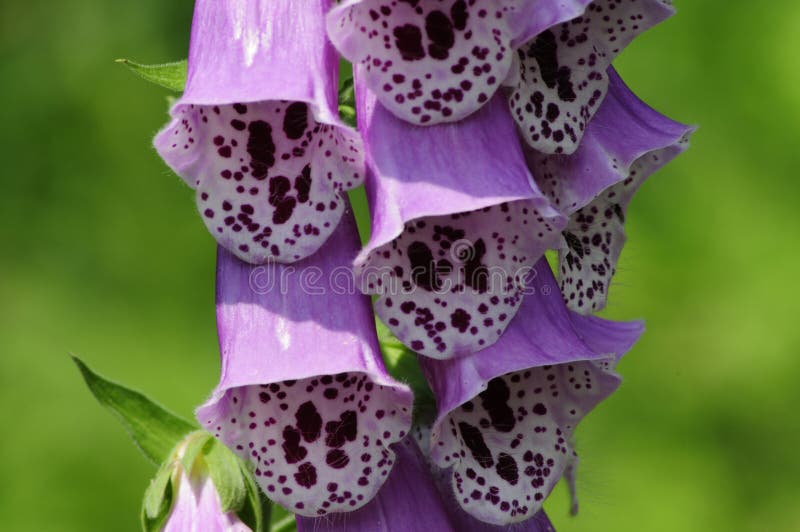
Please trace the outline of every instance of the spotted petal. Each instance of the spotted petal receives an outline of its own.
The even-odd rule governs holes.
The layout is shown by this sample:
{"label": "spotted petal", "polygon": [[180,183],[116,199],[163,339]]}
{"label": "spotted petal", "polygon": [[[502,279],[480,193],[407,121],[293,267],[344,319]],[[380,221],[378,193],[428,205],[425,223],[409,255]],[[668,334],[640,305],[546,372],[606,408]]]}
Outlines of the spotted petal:
{"label": "spotted petal", "polygon": [[360,128],[368,148],[369,171],[366,184],[372,215],[372,238],[355,262],[361,289],[377,296],[376,312],[402,342],[421,354],[439,359],[469,353],[492,344],[502,333],[521,303],[525,274],[559,233],[566,220],[543,198],[527,170],[505,102],[499,95],[473,116],[456,125],[416,127],[394,117],[365,89],[359,74],[357,84]]}
{"label": "spotted petal", "polygon": [[431,434],[431,458],[440,468],[452,468],[451,486],[455,497],[464,510],[480,520],[498,525],[522,521],[535,514],[560,477],[574,452],[569,443],[569,438],[579,420],[619,385],[619,378],[612,370],[619,357],[629,349],[641,333],[641,323],[617,323],[567,312],[546,261],[542,259],[536,266],[536,271],[520,311],[502,338],[489,348],[469,356],[446,361],[423,360],[423,366],[437,398],[439,413]]}
{"label": "spotted petal", "polygon": [[538,185],[554,206],[565,215],[570,215],[590,202],[608,188],[627,179],[635,163],[656,153],[660,154],[657,163],[651,167],[651,173],[667,163],[686,147],[686,140],[694,128],[674,121],[662,115],[637,98],[620,78],[612,67],[607,72],[609,80],[609,92],[589,126],[579,149],[571,155],[548,155],[529,148],[525,151],[529,167]]}
{"label": "spotted petal", "polygon": [[396,462],[391,474],[377,496],[368,504],[356,512],[313,519],[300,517],[297,521],[297,532],[332,532],[354,530],[360,530],[374,532],[388,532],[398,530],[444,532],[468,529],[454,529],[419,448],[412,438],[408,437],[392,447],[396,454]]}
{"label": "spotted petal", "polygon": [[300,515],[317,516],[331,512],[352,511],[366,504],[385,481],[396,459],[389,445],[404,438],[410,428],[411,390],[389,378],[381,361],[369,299],[355,292],[348,266],[359,245],[353,215],[348,212],[326,246],[316,256],[289,267],[275,264],[251,268],[220,247],[217,277],[217,316],[222,358],[222,377],[210,400],[196,412],[200,424],[254,466],[256,479],[268,497]]}
{"label": "spotted petal", "polygon": [[530,146],[544,153],[572,153],[577,149],[584,131],[606,95],[608,83],[606,70],[614,59],[636,36],[672,15],[673,11],[669,0],[594,0],[580,16],[554,26],[542,32],[518,49],[516,67],[520,75],[509,78],[514,80],[510,97],[512,112],[523,137]]}
{"label": "spotted petal", "polygon": [[197,206],[209,231],[223,246],[244,261],[261,264],[269,260],[287,263],[312,255],[332,233],[343,214],[342,192],[359,185],[363,179],[363,157],[359,135],[341,124],[336,113],[336,57],[324,34],[325,2],[199,0],[196,4],[186,90],[171,112],[173,121],[155,137],[155,146],[166,162],[197,192]]}
{"label": "spotted petal", "polygon": [[562,292],[570,309],[586,314],[605,308],[609,288],[625,239],[624,224],[628,205],[639,186],[651,175],[687,148],[694,128],[677,123],[661,115],[636,98],[611,69],[611,90],[598,115],[590,126],[581,148],[572,156],[531,156],[532,169],[543,189],[570,219],[559,247],[559,278]]}
{"label": "spotted petal", "polygon": [[462,120],[488,102],[506,77],[512,64],[514,46],[551,25],[578,15],[588,0],[559,1],[555,0],[514,0],[501,2],[497,0],[350,0],[333,9],[328,18],[328,30],[331,40],[347,59],[365,69],[366,83],[377,95],[382,104],[399,118],[418,124],[434,124]]}

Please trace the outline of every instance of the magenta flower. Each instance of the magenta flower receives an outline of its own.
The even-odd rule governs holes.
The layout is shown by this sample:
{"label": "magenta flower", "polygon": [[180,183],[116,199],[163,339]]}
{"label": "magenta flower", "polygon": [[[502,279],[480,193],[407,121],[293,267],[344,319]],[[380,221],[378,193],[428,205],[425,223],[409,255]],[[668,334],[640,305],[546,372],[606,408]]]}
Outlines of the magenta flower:
{"label": "magenta flower", "polygon": [[578,148],[583,133],[605,96],[608,85],[606,70],[618,53],[639,34],[672,15],[671,0],[596,0],[590,3],[579,0],[587,8],[580,15],[567,21],[554,23],[552,27],[540,33],[517,50],[518,64],[518,77],[511,76],[508,82],[512,89],[509,97],[513,114],[523,137],[530,146],[544,153],[572,153]]}
{"label": "magenta flower", "polygon": [[429,125],[462,120],[489,102],[508,76],[515,58],[515,49],[550,26],[580,15],[589,0],[573,0],[569,2],[554,0],[459,0],[448,2],[417,0],[398,2],[383,0],[348,0],[332,10],[328,18],[328,35],[344,57],[365,70],[366,84],[377,96],[382,105],[398,117],[417,124]]}
{"label": "magenta flower", "polygon": [[300,260],[314,253],[334,231],[346,207],[342,193],[363,181],[363,157],[358,136],[340,122],[337,111],[338,59],[325,35],[324,18],[330,0],[309,1],[273,0],[268,2],[219,0],[196,0],[185,93],[171,110],[173,120],[156,136],[155,147],[166,162],[196,193],[197,206],[207,227],[220,244],[246,262],[261,263],[271,260],[285,263]]}
{"label": "magenta flower", "polygon": [[566,222],[537,188],[527,167],[507,105],[499,95],[478,112],[459,123],[420,128],[399,120],[383,108],[364,84],[359,71],[356,82],[359,125],[366,146],[368,169],[366,184],[372,217],[372,238],[354,263],[363,291],[377,296],[376,312],[398,338],[417,353],[436,358],[446,358],[469,353],[488,346],[500,337],[522,302],[525,276],[547,247],[555,245]]}
{"label": "magenta flower", "polygon": [[221,381],[208,401],[196,412],[200,424],[255,467],[255,478],[268,497],[300,515],[313,516],[358,509],[370,501],[387,478],[396,458],[389,445],[403,439],[410,429],[412,397],[409,389],[389,378],[382,363],[368,298],[352,291],[352,276],[348,267],[359,246],[353,215],[347,212],[334,235],[315,256],[294,266],[270,265],[254,269],[220,248],[217,277],[217,315],[222,361]]}
{"label": "magenta flower", "polygon": [[580,148],[571,156],[545,155],[529,149],[528,156],[531,170],[544,193],[561,212],[570,217],[560,248],[559,267],[561,290],[571,309],[585,314],[604,308],[610,283],[625,240],[624,224],[627,207],[638,187],[651,175],[687,148],[694,128],[673,121],[653,110],[635,96],[625,85],[613,69],[608,70],[609,93],[588,128]]}
{"label": "magenta flower", "polygon": [[500,340],[492,346],[470,356],[441,361],[422,358],[421,362],[437,399],[439,414],[431,432],[430,459],[441,469],[452,468],[451,485],[455,498],[464,510],[481,521],[498,525],[520,522],[536,514],[574,456],[570,438],[579,420],[618,387],[619,378],[613,369],[619,359],[633,344],[642,332],[642,323],[617,323],[571,313],[566,309],[546,260],[542,259],[536,266],[529,289],[536,293],[527,295],[517,316]]}

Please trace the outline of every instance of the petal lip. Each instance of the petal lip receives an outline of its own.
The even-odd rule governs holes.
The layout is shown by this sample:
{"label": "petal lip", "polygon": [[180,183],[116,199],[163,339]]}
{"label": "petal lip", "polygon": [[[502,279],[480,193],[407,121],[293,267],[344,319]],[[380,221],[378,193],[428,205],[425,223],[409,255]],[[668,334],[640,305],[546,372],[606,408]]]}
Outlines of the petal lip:
{"label": "petal lip", "polygon": [[397,462],[381,490],[371,502],[362,508],[351,513],[315,518],[297,517],[297,532],[331,532],[353,530],[368,530],[374,532],[389,532],[398,530],[447,532],[466,529],[454,527],[439,493],[436,488],[424,458],[416,442],[410,436],[392,447],[397,457]]}
{"label": "petal lip", "polygon": [[565,221],[540,192],[525,164],[524,158],[506,103],[497,95],[479,112],[460,123],[425,127],[414,126],[397,119],[382,106],[365,84],[362,69],[358,68],[355,76],[359,129],[364,139],[367,169],[365,181],[372,222],[370,241],[362,250],[355,262],[363,263],[372,251],[392,241],[402,233],[405,223],[414,219],[473,211],[503,203],[527,200],[555,225],[564,225]]}
{"label": "petal lip", "polygon": [[505,84],[511,88],[509,96],[514,117],[526,143],[536,150],[547,153],[573,153],[580,145],[584,131],[591,122],[608,89],[607,69],[616,56],[638,35],[669,17],[674,11],[662,0],[597,0],[587,5],[580,15],[545,29],[519,48],[515,60],[515,65]]}
{"label": "petal lip", "polygon": [[659,152],[658,163],[648,166],[648,175],[664,166],[688,147],[688,140],[697,128],[677,122],[661,114],[639,99],[624,82],[613,67],[609,67],[607,73],[609,80],[609,92],[588,127],[578,150],[570,155],[549,155],[538,152],[526,146],[525,152],[529,167],[536,181],[554,206],[565,215],[570,215],[586,205],[608,188],[628,178],[632,167],[636,162],[649,154]]}
{"label": "petal lip", "polygon": [[[390,469],[394,459],[390,444],[403,438],[410,428],[413,397],[410,388],[391,379],[382,361],[369,300],[355,289],[349,264],[359,245],[354,217],[348,209],[334,234],[317,255],[292,265],[270,264],[254,268],[219,247],[217,272],[217,319],[222,363],[220,381],[209,399],[195,412],[201,424],[238,454],[255,463],[257,480],[269,497],[297,513],[312,515],[355,509],[367,503],[387,477],[380,475]],[[325,482],[335,477],[344,493],[360,494],[360,498],[324,505]],[[352,453],[356,447],[370,453],[363,464]],[[351,468],[361,469],[370,464],[374,470],[359,478]],[[349,385],[354,398],[351,405],[342,391]],[[362,438],[369,438],[370,448],[362,447]]]}
{"label": "petal lip", "polygon": [[274,100],[303,101],[311,105],[318,121],[334,125],[342,125],[338,117],[338,58],[325,33],[325,14],[331,6],[331,0],[310,0],[299,2],[292,0],[196,0],[190,42],[186,89],[178,104],[217,105]]}
{"label": "petal lip", "polygon": [[494,525],[506,525],[524,521],[537,513],[574,455],[569,439],[580,419],[618,388],[621,378],[612,370],[620,357],[632,346],[643,330],[641,322],[618,323],[578,315],[567,310],[546,259],[537,264],[536,274],[528,286],[537,293],[526,295],[522,307],[503,336],[492,346],[469,356],[443,361],[422,359],[421,364],[436,397],[439,414],[431,430],[430,458],[439,468],[450,469],[453,494],[460,506],[473,517]]}

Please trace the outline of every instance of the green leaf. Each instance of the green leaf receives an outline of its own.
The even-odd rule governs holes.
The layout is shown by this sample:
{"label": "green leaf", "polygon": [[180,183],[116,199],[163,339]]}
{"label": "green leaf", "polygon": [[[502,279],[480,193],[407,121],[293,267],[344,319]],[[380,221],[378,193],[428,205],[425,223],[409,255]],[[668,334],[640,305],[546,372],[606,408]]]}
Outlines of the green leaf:
{"label": "green leaf", "polygon": [[116,62],[122,64],[142,78],[153,83],[174,91],[181,92],[184,90],[187,72],[187,60],[151,65],[145,65],[126,59],[117,59]]}
{"label": "green leaf", "polygon": [[287,532],[291,531],[296,530],[296,518],[293,514],[289,514],[289,515],[278,521],[272,524],[270,531],[273,532]]}
{"label": "green leaf", "polygon": [[93,372],[78,357],[72,356],[92,394],[101,404],[109,409],[122,424],[141,451],[154,463],[158,465],[169,458],[174,447],[190,432],[197,429],[193,425],[155,403],[140,393],[104,379]]}
{"label": "green leaf", "polygon": [[205,461],[212,481],[220,498],[221,507],[224,512],[237,512],[242,509],[247,498],[247,489],[239,459],[225,446],[214,439],[210,439],[206,444],[203,452]]}
{"label": "green leaf", "polygon": [[339,114],[341,118],[344,122],[352,127],[356,127],[356,112],[354,108],[350,106],[339,104]]}
{"label": "green leaf", "polygon": [[148,532],[161,530],[169,514],[172,504],[173,492],[171,480],[174,469],[174,464],[170,460],[163,463],[150,483],[145,493],[143,500],[141,515],[142,529]]}
{"label": "green leaf", "polygon": [[181,446],[182,448],[182,453],[180,456],[180,461],[185,471],[192,471],[199,455],[204,452],[208,442],[214,438],[208,433],[202,430],[197,430],[186,438]]}

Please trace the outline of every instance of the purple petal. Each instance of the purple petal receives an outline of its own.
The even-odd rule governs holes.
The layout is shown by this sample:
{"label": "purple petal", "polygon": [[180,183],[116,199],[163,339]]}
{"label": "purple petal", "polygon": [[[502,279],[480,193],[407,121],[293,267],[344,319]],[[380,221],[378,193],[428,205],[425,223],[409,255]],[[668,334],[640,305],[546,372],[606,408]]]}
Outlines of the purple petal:
{"label": "purple petal", "polygon": [[620,378],[612,371],[616,361],[631,347],[643,330],[640,322],[617,323],[567,312],[547,263],[543,258],[536,266],[536,274],[529,288],[534,294],[526,295],[519,313],[501,339],[491,347],[470,356],[446,361],[421,360],[439,405],[439,415],[431,434],[431,459],[441,468],[452,468],[452,488],[459,503],[472,516],[489,523],[500,525],[525,520],[540,510],[542,503],[560,477],[574,452],[568,439],[581,418],[617,388]]}
{"label": "purple petal", "polygon": [[206,226],[219,243],[244,261],[261,264],[269,260],[287,263],[312,255],[334,231],[343,213],[342,192],[359,185],[363,179],[363,157],[359,135],[340,123],[336,110],[338,60],[324,34],[324,15],[328,2],[293,2],[289,0],[232,2],[203,0],[196,2],[186,92],[171,111],[173,121],[155,137],[155,147],[169,166],[197,191],[197,205]]}
{"label": "purple petal", "polygon": [[222,357],[222,377],[210,400],[196,412],[201,424],[243,458],[250,460],[261,488],[273,500],[302,515],[313,516],[356,509],[367,503],[382,485],[395,460],[389,445],[402,439],[409,430],[412,399],[410,389],[390,379],[382,363],[368,298],[356,293],[349,266],[359,244],[352,213],[348,212],[326,246],[314,257],[289,267],[275,264],[254,268],[240,261],[224,250],[219,249],[217,280],[217,317]]}
{"label": "purple petal", "polygon": [[558,235],[565,221],[540,193],[528,172],[505,102],[498,96],[476,114],[456,125],[417,127],[399,120],[386,111],[364,87],[360,74],[357,83],[358,122],[367,146],[369,170],[366,185],[372,216],[372,238],[355,262],[362,290],[379,296],[376,305],[378,314],[400,340],[422,355],[445,358],[478,350],[493,343],[502,333],[519,306],[524,288],[525,274]]}
{"label": "purple petal", "polygon": [[438,492],[434,485],[426,463],[415,441],[409,437],[393,446],[396,456],[395,466],[386,482],[377,495],[370,503],[359,510],[347,514],[327,516],[314,519],[301,517],[297,519],[297,532],[317,532],[355,530],[375,532],[401,530],[443,532],[468,529],[454,528]]}
{"label": "purple petal", "polygon": [[582,15],[543,31],[519,49],[515,68],[519,68],[519,75],[512,87],[510,98],[512,113],[520,128],[522,135],[530,146],[544,153],[571,153],[576,150],[586,127],[605,96],[608,84],[606,70],[618,53],[639,34],[672,15],[674,11],[667,0],[597,0],[589,4]]}
{"label": "purple petal", "polygon": [[585,314],[598,311],[605,307],[609,287],[625,240],[624,223],[628,205],[639,186],[651,175],[687,148],[693,128],[667,119],[636,98],[614,72],[609,70],[612,83],[609,96],[589,128],[588,134],[578,152],[571,156],[534,157],[532,167],[543,187],[556,205],[561,205],[565,213],[571,215],[559,249],[560,288],[570,309]]}
{"label": "purple petal", "polygon": [[250,532],[251,529],[241,522],[236,513],[223,513],[219,496],[210,477],[193,474],[190,480],[188,473],[182,472],[178,474],[179,479],[173,495],[173,505],[162,532]]}
{"label": "purple petal", "polygon": [[573,155],[547,155],[528,148],[526,154],[531,171],[543,192],[562,213],[569,215],[586,205],[604,190],[613,185],[629,178],[633,165],[644,158],[655,155],[659,158],[650,160],[654,163],[650,168],[651,173],[667,163],[685,148],[688,136],[693,132],[693,128],[674,121],[659,113],[637,98],[621,79],[613,68],[608,68],[609,92],[589,126],[580,147]]}
{"label": "purple petal", "polygon": [[365,69],[366,82],[386,108],[401,119],[424,125],[458,121],[468,116],[487,103],[507,76],[512,64],[514,47],[545,28],[578,15],[588,0],[558,1],[519,0],[500,2],[496,0],[459,0],[447,3],[427,1],[350,0],[333,9],[328,17],[328,29],[331,40],[347,59]]}

